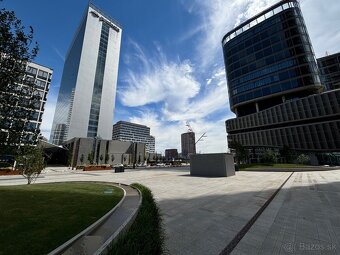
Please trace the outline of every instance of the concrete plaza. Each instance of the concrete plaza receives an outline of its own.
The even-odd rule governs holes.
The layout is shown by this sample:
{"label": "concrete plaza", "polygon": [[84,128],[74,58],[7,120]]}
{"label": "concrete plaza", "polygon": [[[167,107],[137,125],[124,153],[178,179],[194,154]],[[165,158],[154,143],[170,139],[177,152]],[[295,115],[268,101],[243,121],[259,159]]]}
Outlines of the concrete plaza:
{"label": "concrete plaza", "polygon": [[[174,168],[130,170],[124,173],[114,173],[110,171],[97,171],[91,172],[71,171],[65,168],[48,168],[46,172],[38,178],[37,183],[69,181],[103,181],[129,184],[137,182],[147,186],[152,190],[163,214],[163,221],[166,234],[166,244],[170,254],[219,254],[231,241],[289,176],[292,172],[250,172],[242,171],[231,177],[225,178],[190,177],[188,169]],[[292,175],[282,189],[235,248],[232,254],[326,254],[340,254],[340,170],[326,171],[298,172]],[[19,176],[0,177],[0,185],[25,184],[25,180]],[[309,245],[318,246],[318,250],[307,249]],[[305,245],[303,250],[301,244]]]}

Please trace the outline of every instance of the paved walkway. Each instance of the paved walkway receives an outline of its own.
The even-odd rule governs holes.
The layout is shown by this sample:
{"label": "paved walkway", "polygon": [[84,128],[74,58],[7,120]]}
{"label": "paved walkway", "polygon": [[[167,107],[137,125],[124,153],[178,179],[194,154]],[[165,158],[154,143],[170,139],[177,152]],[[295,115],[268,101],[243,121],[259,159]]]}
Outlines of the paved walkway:
{"label": "paved walkway", "polygon": [[[160,207],[163,217],[164,226],[167,237],[166,242],[170,254],[219,254],[268,199],[287,178],[292,173],[288,172],[237,172],[235,176],[224,178],[191,177],[188,170],[167,168],[165,169],[157,169],[130,171],[123,173],[113,173],[109,171],[81,172],[77,171],[60,173],[48,173],[41,176],[36,182],[69,181],[109,181],[130,184],[134,182],[138,182],[149,187],[152,191]],[[290,224],[294,223],[299,231],[297,236],[307,237],[318,231],[317,233],[333,231],[329,236],[339,243],[338,225],[340,221],[339,216],[340,195],[338,191],[340,178],[340,171],[332,171],[295,173],[286,185],[256,222],[254,226],[261,223],[261,227],[268,228],[268,232],[262,233],[265,229],[254,231],[254,238],[260,242],[260,246],[241,246],[246,237],[244,237],[234,251],[244,254],[276,254],[266,252],[271,250],[270,245],[276,247],[276,241],[270,244],[270,240],[278,240],[282,232],[281,226],[275,225],[274,220],[281,224],[287,224],[284,240],[289,238],[288,232]],[[0,185],[5,185],[25,183],[20,177],[0,177]],[[315,229],[309,224],[318,218],[318,222]],[[278,218],[271,216],[276,210],[276,214],[281,213],[282,217]],[[301,241],[294,239],[294,244]],[[277,202],[280,197],[282,202]],[[264,241],[267,236],[269,241]],[[288,220],[292,217],[292,223]],[[322,221],[327,225],[321,225]],[[251,228],[249,233],[254,230]]]}
{"label": "paved walkway", "polygon": [[274,255],[277,254],[340,254],[340,171],[308,172],[304,172],[294,173],[290,179],[272,202],[241,241],[232,253],[233,255],[254,254]]}

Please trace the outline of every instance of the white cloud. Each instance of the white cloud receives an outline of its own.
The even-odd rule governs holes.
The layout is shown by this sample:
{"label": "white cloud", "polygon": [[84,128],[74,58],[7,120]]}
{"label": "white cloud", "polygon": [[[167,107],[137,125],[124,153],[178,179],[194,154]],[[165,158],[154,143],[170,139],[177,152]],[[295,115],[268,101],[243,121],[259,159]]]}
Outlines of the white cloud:
{"label": "white cloud", "polygon": [[[144,112],[141,112],[139,116],[130,117],[130,122],[146,125],[151,128],[151,134],[156,137],[156,151],[163,154],[166,149],[174,148],[181,152],[181,133],[187,132],[186,122],[184,121],[171,122],[171,123],[164,121],[155,111],[148,111]],[[207,137],[206,137],[198,143],[196,148],[198,153],[226,152],[227,148],[225,125],[225,120],[228,116],[221,116],[221,119],[217,121],[206,121],[202,119],[190,122],[196,136],[196,141],[205,132]]]}
{"label": "white cloud", "polygon": [[167,107],[163,107],[163,113],[165,117],[169,120],[174,121],[180,121],[200,119],[207,117],[217,111],[223,109],[226,114],[228,111],[228,91],[226,82],[225,73],[224,69],[219,68],[213,72],[212,76],[208,79],[210,85],[203,90],[202,91],[199,98],[196,98],[182,108],[181,111],[177,111],[171,108]]}
{"label": "white cloud", "polygon": [[[223,58],[221,42],[223,36],[237,25],[278,1],[279,0],[233,0],[235,1],[221,0],[208,1],[194,0],[195,7],[189,6],[190,10],[194,13],[198,14],[203,25],[201,25],[203,34],[200,38],[201,38],[197,44],[197,53],[198,57],[201,61],[202,70],[217,62],[221,67],[223,64]],[[183,2],[185,6],[187,5]]]}
{"label": "white cloud", "polygon": [[145,55],[141,48],[134,42],[135,53],[135,57],[141,64],[139,72],[129,70],[127,76],[124,80],[127,85],[119,91],[120,99],[124,105],[132,107],[146,105],[152,103],[164,102],[167,107],[178,110],[182,109],[187,104],[189,99],[194,97],[199,93],[200,85],[193,75],[194,71],[194,67],[189,60],[173,62],[174,61],[168,61],[164,54],[162,53],[159,47],[156,53],[156,56],[151,58]]}
{"label": "white cloud", "polygon": [[301,8],[310,37],[315,51],[316,57],[321,57],[325,56],[325,53],[333,54],[340,51],[340,25],[339,27],[340,19],[340,1],[332,0],[325,0],[321,1],[317,0],[305,0],[301,2]]}

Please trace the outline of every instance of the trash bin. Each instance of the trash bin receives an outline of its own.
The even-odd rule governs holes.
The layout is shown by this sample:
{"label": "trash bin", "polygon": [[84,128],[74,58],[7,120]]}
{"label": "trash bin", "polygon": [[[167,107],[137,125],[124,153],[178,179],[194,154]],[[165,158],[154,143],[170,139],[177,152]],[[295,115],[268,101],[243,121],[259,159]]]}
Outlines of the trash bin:
{"label": "trash bin", "polygon": [[124,166],[118,166],[114,167],[115,171],[115,173],[124,172]]}

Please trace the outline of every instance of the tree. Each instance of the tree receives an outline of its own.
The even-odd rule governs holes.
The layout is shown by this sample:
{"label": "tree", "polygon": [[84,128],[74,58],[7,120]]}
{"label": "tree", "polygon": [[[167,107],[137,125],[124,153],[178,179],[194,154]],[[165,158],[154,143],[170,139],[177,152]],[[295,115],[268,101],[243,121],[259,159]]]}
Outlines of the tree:
{"label": "tree", "polygon": [[84,154],[81,154],[80,161],[82,165],[84,161]]}
{"label": "tree", "polygon": [[273,150],[269,149],[266,149],[264,153],[262,158],[265,163],[276,163],[277,161],[277,155]]}
{"label": "tree", "polygon": [[249,156],[248,150],[245,149],[243,145],[235,141],[233,141],[229,143],[229,148],[233,150],[234,150],[235,155],[238,166],[242,161],[246,161],[248,158],[248,154]]}
{"label": "tree", "polygon": [[112,153],[111,158],[111,159],[112,165],[115,159],[114,155]]}
{"label": "tree", "polygon": [[88,154],[88,158],[87,158],[91,165],[92,163],[93,165],[94,157],[94,153],[92,152]]}
{"label": "tree", "polygon": [[20,20],[16,17],[14,12],[2,8],[0,11],[0,121],[0,153],[16,154],[17,149],[20,145],[35,144],[37,140],[40,130],[35,128],[31,128],[28,120],[35,110],[38,101],[40,101],[40,95],[37,93],[34,78],[26,74],[27,63],[32,61],[38,53],[38,44],[33,42],[33,30],[30,26],[27,32]]}
{"label": "tree", "polygon": [[101,164],[104,158],[103,155],[100,155],[100,156],[99,160],[100,158],[100,162]]}
{"label": "tree", "polygon": [[109,159],[109,154],[107,152],[105,155],[105,164],[107,164]]}
{"label": "tree", "polygon": [[298,165],[299,164],[308,164],[310,160],[308,156],[304,154],[300,154],[297,158]]}
{"label": "tree", "polygon": [[279,152],[281,157],[283,158],[285,163],[292,163],[295,157],[296,157],[294,152],[289,146],[285,145],[280,149],[280,151]]}
{"label": "tree", "polygon": [[30,184],[36,180],[45,166],[44,162],[43,151],[41,148],[37,147],[31,147],[27,146],[27,147],[22,148],[17,157],[17,168],[21,173],[27,180],[28,184]]}

